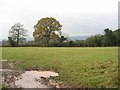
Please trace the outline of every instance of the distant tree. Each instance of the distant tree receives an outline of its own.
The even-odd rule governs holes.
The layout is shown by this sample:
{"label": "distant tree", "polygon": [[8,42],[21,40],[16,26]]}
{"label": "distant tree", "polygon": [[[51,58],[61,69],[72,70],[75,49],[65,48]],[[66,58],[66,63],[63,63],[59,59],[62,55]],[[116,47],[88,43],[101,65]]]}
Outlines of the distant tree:
{"label": "distant tree", "polygon": [[73,47],[74,46],[74,42],[73,41],[69,41],[69,47]]}
{"label": "distant tree", "polygon": [[84,43],[85,43],[84,40],[75,40],[74,43],[75,47],[80,47],[85,46]]}
{"label": "distant tree", "polygon": [[9,46],[9,41],[4,39],[3,41],[2,39],[1,46]]}
{"label": "distant tree", "polygon": [[86,46],[93,47],[101,47],[102,45],[102,35],[98,34],[100,35],[96,35],[88,37],[85,41],[85,43],[88,45]]}
{"label": "distant tree", "polygon": [[12,47],[15,47],[16,45],[15,41],[12,40],[11,37],[8,37],[9,42]]}
{"label": "distant tree", "polygon": [[34,41],[37,42],[41,41],[43,39],[47,40],[46,41],[46,45],[49,46],[49,41],[54,39],[59,38],[59,34],[61,34],[61,30],[60,32],[62,26],[57,20],[51,17],[48,17],[40,19],[36,25],[34,27],[35,31],[33,33]]}
{"label": "distant tree", "polygon": [[106,46],[114,46],[116,42],[117,39],[116,38],[114,34],[113,35],[113,31],[107,28],[107,29],[104,30],[105,34],[103,37],[103,45]]}
{"label": "distant tree", "polygon": [[67,38],[65,36],[61,36],[60,38],[60,42],[64,42]]}
{"label": "distant tree", "polygon": [[115,39],[116,43],[115,45],[117,46],[120,46],[120,29],[115,29],[117,30],[113,31],[114,36],[115,34],[116,40]]}
{"label": "distant tree", "polygon": [[95,35],[94,38],[94,46],[101,47],[102,45],[102,35],[98,34],[100,35]]}
{"label": "distant tree", "polygon": [[26,35],[27,31],[28,30],[24,29],[23,25],[19,23],[15,23],[17,24],[14,24],[11,28],[9,32],[9,38],[8,36],[9,40],[15,41],[13,42],[16,42],[16,46],[18,46],[21,40],[21,42],[22,42],[26,40],[26,38],[24,38],[28,35]]}
{"label": "distant tree", "polygon": [[66,40],[68,39],[66,37],[62,35],[59,39],[60,43],[60,46],[62,46],[62,43]]}

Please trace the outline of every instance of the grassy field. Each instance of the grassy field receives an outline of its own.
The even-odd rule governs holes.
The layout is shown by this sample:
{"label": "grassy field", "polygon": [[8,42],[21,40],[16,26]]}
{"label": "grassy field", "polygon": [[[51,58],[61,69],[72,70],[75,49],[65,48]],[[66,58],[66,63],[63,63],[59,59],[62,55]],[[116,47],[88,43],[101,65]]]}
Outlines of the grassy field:
{"label": "grassy field", "polygon": [[48,69],[52,69],[59,73],[60,76],[56,78],[57,80],[61,81],[65,84],[69,85],[73,87],[117,87],[117,80],[118,76],[117,71],[118,64],[117,66],[118,61],[117,57],[118,57],[117,47],[106,47],[98,48],[100,47],[92,48],[48,48],[30,47],[21,47],[17,48],[2,48],[2,57],[3,59],[19,61],[24,62],[18,65],[19,68],[24,69],[31,68],[35,66],[44,68]]}

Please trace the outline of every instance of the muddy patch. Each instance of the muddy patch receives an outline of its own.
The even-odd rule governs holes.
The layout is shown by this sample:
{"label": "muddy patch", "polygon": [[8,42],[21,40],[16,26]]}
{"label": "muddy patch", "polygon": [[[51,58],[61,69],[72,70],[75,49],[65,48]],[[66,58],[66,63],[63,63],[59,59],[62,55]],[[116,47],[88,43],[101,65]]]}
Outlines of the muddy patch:
{"label": "muddy patch", "polygon": [[15,64],[16,65],[17,64],[13,61],[11,61],[7,60],[9,61],[5,60],[0,61],[2,62],[2,69],[6,69],[13,70],[11,69],[15,70],[16,68]]}
{"label": "muddy patch", "polygon": [[50,71],[25,71],[21,76],[16,78],[15,85],[20,88],[50,88],[50,84],[46,85],[44,83],[43,78],[46,79],[51,77],[55,77],[58,76],[58,73],[57,73]]}
{"label": "muddy patch", "polygon": [[62,86],[60,82],[56,81],[52,78],[57,77],[60,75],[58,73],[51,71],[44,71],[36,70],[38,71],[32,70],[33,71],[28,70],[30,71],[17,70],[15,66],[16,63],[15,62],[3,60],[2,63],[2,69],[1,67],[0,71],[2,71],[2,86],[6,88],[61,88],[61,86]]}

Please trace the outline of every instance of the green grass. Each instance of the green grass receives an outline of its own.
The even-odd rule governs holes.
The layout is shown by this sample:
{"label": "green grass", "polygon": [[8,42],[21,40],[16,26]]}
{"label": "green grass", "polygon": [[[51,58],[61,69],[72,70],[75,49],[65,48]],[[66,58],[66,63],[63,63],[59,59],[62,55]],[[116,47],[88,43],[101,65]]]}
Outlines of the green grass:
{"label": "green grass", "polygon": [[100,47],[92,48],[48,48],[30,47],[21,47],[17,48],[2,48],[2,57],[3,59],[19,61],[25,62],[20,64],[19,63],[19,67],[24,69],[34,67],[32,66],[37,66],[39,67],[53,69],[57,72],[58,72],[60,76],[57,78],[56,79],[63,82],[65,84],[69,85],[73,87],[95,87],[99,88],[100,87],[109,87],[109,88],[113,87],[117,87],[117,83],[118,73],[117,69],[118,65],[117,66],[118,61],[117,57],[118,57],[117,47],[104,47],[98,48]]}

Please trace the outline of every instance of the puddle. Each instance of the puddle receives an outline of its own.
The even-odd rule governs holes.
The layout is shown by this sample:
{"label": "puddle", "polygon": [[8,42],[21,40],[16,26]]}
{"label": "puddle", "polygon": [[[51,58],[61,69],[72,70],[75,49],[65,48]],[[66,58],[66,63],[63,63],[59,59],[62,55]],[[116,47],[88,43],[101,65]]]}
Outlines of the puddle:
{"label": "puddle", "polygon": [[24,72],[21,76],[22,77],[16,78],[16,81],[14,82],[17,87],[20,88],[49,88],[49,86],[48,86],[44,84],[43,85],[42,78],[50,78],[51,76],[54,77],[59,76],[58,73],[57,73],[50,71],[28,71]]}

